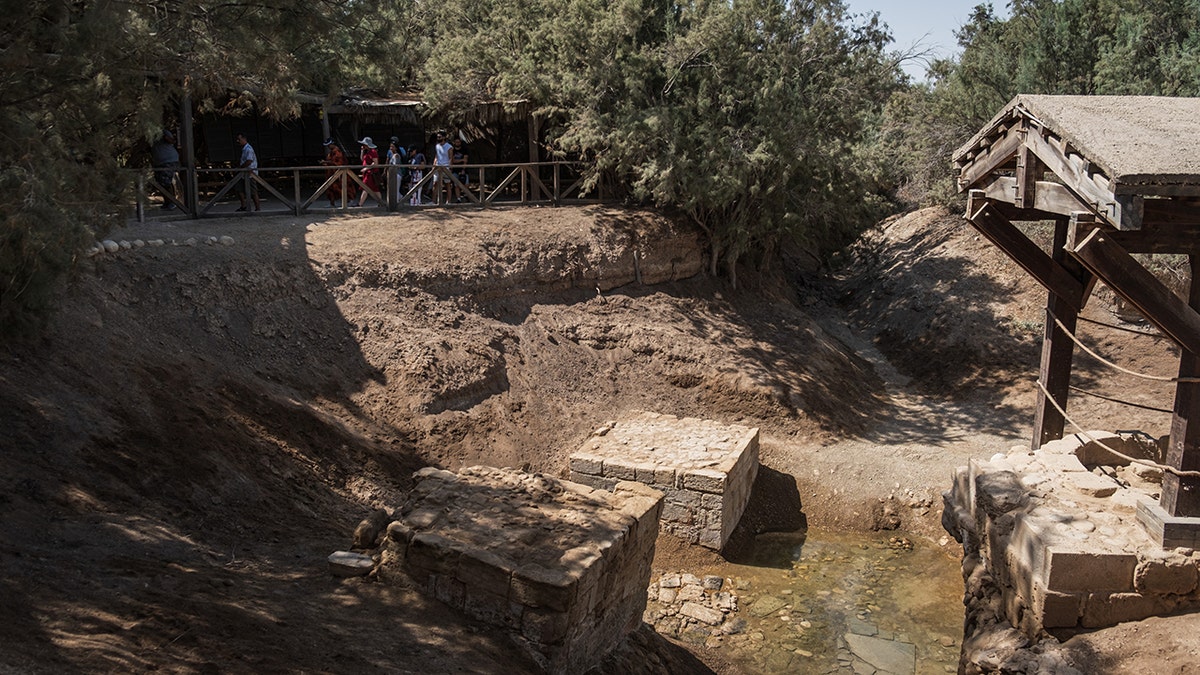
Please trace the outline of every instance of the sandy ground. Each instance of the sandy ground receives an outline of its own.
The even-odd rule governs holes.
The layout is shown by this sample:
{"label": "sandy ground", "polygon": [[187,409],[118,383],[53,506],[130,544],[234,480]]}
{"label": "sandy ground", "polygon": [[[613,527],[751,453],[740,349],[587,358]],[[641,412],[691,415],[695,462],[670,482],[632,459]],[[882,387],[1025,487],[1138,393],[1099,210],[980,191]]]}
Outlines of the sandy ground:
{"label": "sandy ground", "polygon": [[[833,273],[744,274],[740,290],[701,275],[702,251],[694,233],[651,212],[590,208],[430,211],[395,217],[250,218],[148,223],[117,232],[113,238],[166,242],[84,260],[44,334],[0,348],[0,573],[0,599],[10,618],[0,626],[0,672],[523,672],[531,664],[501,636],[452,614],[410,589],[327,576],[323,558],[348,544],[355,523],[371,508],[396,504],[418,466],[509,465],[563,476],[567,454],[604,421],[641,409],[755,425],[762,429],[764,475],[740,536],[809,524],[851,528],[898,527],[939,539],[940,495],[954,466],[1028,441],[1044,295],[957,218],[940,210],[917,213],[870,233]],[[606,666],[608,672],[733,672],[714,654],[694,654],[654,635],[642,635]],[[1177,355],[1161,339],[1107,331],[1095,334],[1100,348],[1129,367],[1170,373]],[[1081,398],[1071,409],[1090,427],[1166,432],[1166,416]],[[1084,358],[1078,371],[1087,385],[1169,408],[1169,389],[1117,380]],[[713,553],[660,540],[659,563],[680,566],[704,563]],[[1087,311],[1113,319],[1100,298]],[[232,246],[203,243],[220,235],[234,238]]]}

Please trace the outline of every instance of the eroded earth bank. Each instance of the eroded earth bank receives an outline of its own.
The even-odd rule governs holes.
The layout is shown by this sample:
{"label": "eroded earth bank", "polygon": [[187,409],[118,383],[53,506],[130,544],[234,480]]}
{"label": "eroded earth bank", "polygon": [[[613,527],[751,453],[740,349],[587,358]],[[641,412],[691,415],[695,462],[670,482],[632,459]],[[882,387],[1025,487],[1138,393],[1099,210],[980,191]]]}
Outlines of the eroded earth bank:
{"label": "eroded earth bank", "polygon": [[[870,234],[834,269],[813,269],[803,253],[742,276],[739,290],[704,274],[703,251],[696,233],[652,212],[602,208],[435,212],[380,218],[177,221],[121,230],[115,238],[166,242],[85,259],[43,335],[4,346],[0,354],[0,605],[0,672],[523,672],[533,665],[505,639],[406,587],[330,577],[324,564],[328,552],[348,546],[352,525],[372,509],[401,503],[418,467],[510,466],[565,477],[568,457],[597,426],[639,409],[760,427],[763,471],[737,539],[806,525],[831,530],[900,530],[955,558],[962,552],[939,528],[941,496],[954,467],[1024,442],[1031,416],[1043,294],[953,215],[935,209],[892,221]],[[666,639],[644,629],[603,667],[609,672],[750,672],[715,645]],[[725,563],[717,555],[659,536],[655,574],[688,570],[700,575]],[[1120,646],[1116,628],[1085,637],[1078,662],[1137,669],[1136,648]],[[1104,345],[1127,364],[1168,368],[1175,357],[1162,341],[1116,337]],[[1095,425],[1164,432],[1165,417],[1147,411],[1132,416],[1086,401],[1077,410]],[[233,245],[204,242],[232,236]]]}

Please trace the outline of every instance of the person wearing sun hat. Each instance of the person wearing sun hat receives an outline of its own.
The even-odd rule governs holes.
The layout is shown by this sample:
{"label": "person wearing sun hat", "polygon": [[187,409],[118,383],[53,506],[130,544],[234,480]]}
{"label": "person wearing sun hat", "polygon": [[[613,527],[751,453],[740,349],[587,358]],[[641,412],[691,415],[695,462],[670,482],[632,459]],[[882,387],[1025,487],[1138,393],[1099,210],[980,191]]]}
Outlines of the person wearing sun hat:
{"label": "person wearing sun hat", "polygon": [[378,169],[372,168],[379,166],[379,156],[377,148],[371,137],[367,136],[359,141],[361,163],[364,167],[362,171],[362,180],[369,190],[365,190],[360,194],[359,207],[364,206],[368,193],[378,193],[380,189],[377,178]]}
{"label": "person wearing sun hat", "polygon": [[[348,162],[344,153],[333,138],[327,138],[323,144],[325,148],[325,158],[321,161],[322,165],[333,167],[345,166]],[[336,206],[342,195],[342,179],[338,179],[328,188],[325,194],[329,200],[331,207]],[[351,182],[347,187],[347,197],[352,200],[356,194]],[[334,176],[339,169],[331,168],[326,171],[326,178]]]}

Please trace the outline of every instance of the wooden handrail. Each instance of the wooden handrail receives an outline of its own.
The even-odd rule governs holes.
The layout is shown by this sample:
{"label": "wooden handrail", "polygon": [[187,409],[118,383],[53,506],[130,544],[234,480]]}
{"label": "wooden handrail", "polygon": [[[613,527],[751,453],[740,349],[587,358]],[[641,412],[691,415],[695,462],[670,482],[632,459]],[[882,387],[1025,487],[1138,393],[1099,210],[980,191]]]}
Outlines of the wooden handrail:
{"label": "wooden handrail", "polygon": [[[588,198],[581,194],[582,178],[577,175],[562,176],[563,171],[587,166],[582,162],[557,160],[545,162],[517,162],[487,163],[446,166],[401,164],[285,166],[281,167],[261,166],[255,171],[238,167],[207,167],[173,169],[184,185],[189,186],[182,201],[172,195],[155,179],[146,180],[146,173],[163,169],[137,170],[137,219],[143,222],[149,193],[158,193],[194,218],[230,215],[211,212],[224,197],[241,183],[257,186],[296,215],[311,212],[313,204],[340,182],[341,205],[331,208],[345,208],[355,203],[347,198],[347,188],[352,185],[368,194],[378,205],[392,211],[418,206],[410,204],[414,197],[431,191],[435,203],[421,202],[420,206],[446,206],[452,203],[447,199],[436,200],[446,192],[456,192],[468,204],[483,206],[498,204],[557,204],[567,200],[575,202],[603,202],[603,194]],[[229,176],[208,200],[199,198],[199,176],[213,174]],[[401,194],[392,186],[401,172],[421,172],[422,178]],[[383,182],[380,191],[369,191],[361,175],[365,168],[377,171]],[[290,185],[281,189],[264,178],[264,174],[273,178],[281,174],[291,174]],[[301,177],[322,177],[315,190],[303,186]],[[550,182],[543,180],[542,169],[553,171]],[[492,184],[486,182],[490,171]]]}

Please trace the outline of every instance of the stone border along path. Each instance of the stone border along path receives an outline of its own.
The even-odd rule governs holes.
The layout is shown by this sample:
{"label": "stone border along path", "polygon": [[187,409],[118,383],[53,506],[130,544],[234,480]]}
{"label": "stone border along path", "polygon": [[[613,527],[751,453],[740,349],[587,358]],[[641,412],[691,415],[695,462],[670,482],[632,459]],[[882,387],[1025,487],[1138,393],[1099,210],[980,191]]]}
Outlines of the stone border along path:
{"label": "stone border along path", "polygon": [[142,240],[138,239],[132,241],[126,240],[117,241],[109,239],[97,242],[84,251],[85,256],[90,258],[107,253],[109,254],[116,253],[122,250],[128,250],[146,247],[159,247],[167,245],[176,246],[195,246],[200,243],[208,245],[214,245],[218,244],[228,246],[234,245],[235,241],[232,236],[225,235],[221,236],[208,236],[203,238],[191,237],[181,242],[172,239],[168,241],[163,239]]}

